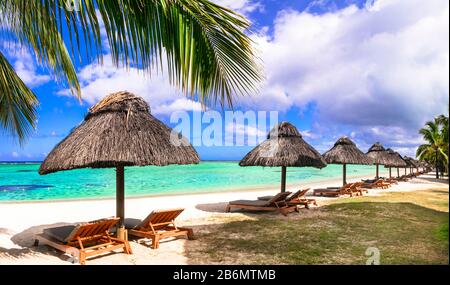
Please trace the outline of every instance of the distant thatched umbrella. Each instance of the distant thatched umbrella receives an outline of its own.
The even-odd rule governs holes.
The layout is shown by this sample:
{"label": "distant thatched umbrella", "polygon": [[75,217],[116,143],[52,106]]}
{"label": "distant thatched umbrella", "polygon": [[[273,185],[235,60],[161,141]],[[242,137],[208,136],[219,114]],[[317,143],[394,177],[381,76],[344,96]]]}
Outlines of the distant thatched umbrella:
{"label": "distant thatched umbrella", "polygon": [[121,218],[120,224],[123,225],[124,213],[124,166],[139,166],[152,165],[163,166],[171,164],[190,164],[199,162],[199,156],[193,147],[182,137],[177,134],[173,136],[171,129],[150,114],[150,107],[142,98],[127,92],[120,92],[111,94],[89,109],[84,121],[77,127],[49,153],[39,170],[39,174],[46,174],[63,170],[82,168],[116,168],[116,216]]}
{"label": "distant thatched umbrella", "polygon": [[[405,156],[403,158],[406,163],[407,163],[407,167],[410,169],[410,173],[414,172],[411,170],[416,167],[416,165],[414,161],[411,157]],[[405,173],[406,173],[406,167],[405,169]]]}
{"label": "distant thatched umbrella", "polygon": [[281,191],[284,192],[286,188],[286,167],[305,167],[309,166],[318,168],[322,168],[326,166],[326,163],[318,152],[311,146],[303,140],[301,135],[298,131],[295,126],[287,122],[283,122],[276,126],[268,133],[267,140],[257,146],[242,159],[239,164],[241,166],[264,166],[274,167],[281,166],[282,168],[281,185]]}
{"label": "distant thatched umbrella", "polygon": [[415,167],[416,165],[416,170],[419,171],[419,167],[421,166],[421,162],[419,160],[415,159],[414,158]]}
{"label": "distant thatched umbrella", "polygon": [[421,170],[425,172],[428,166],[426,161],[419,161],[420,165],[420,167],[423,169]]}
{"label": "distant thatched umbrella", "polygon": [[376,166],[376,179],[380,178],[379,177],[379,165],[389,165],[390,161],[390,156],[383,146],[378,142],[374,143],[369,149],[367,153],[367,156],[372,159],[373,162]]}
{"label": "distant thatched umbrella", "polygon": [[331,149],[324,153],[323,156],[325,160],[328,164],[343,164],[343,182],[344,186],[347,183],[346,178],[346,164],[361,164],[365,165],[372,164],[372,160],[366,156],[363,152],[358,149],[354,142],[344,135],[343,137],[339,138]]}
{"label": "distant thatched umbrella", "polygon": [[392,178],[391,169],[393,167],[397,167],[397,178],[399,175],[399,167],[404,167],[407,165],[405,161],[403,159],[400,154],[396,152],[389,148],[385,151],[387,151],[390,157],[390,161],[389,164],[385,164],[385,167],[389,168],[389,176],[390,180]]}

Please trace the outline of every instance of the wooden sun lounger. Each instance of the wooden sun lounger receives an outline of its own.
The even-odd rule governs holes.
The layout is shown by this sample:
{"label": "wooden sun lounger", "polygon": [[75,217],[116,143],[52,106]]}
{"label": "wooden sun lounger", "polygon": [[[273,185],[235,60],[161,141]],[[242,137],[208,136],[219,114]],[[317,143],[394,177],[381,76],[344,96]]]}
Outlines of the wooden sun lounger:
{"label": "wooden sun lounger", "polygon": [[409,178],[405,175],[400,176],[398,179],[397,177],[397,181],[404,182],[409,181]]}
{"label": "wooden sun lounger", "polygon": [[243,209],[257,211],[276,211],[286,216],[289,213],[297,210],[297,205],[288,205],[286,201],[287,196],[291,194],[290,192],[281,192],[276,195],[268,200],[242,200],[230,201],[226,208],[226,212],[230,212],[231,210],[236,208],[239,209]]}
{"label": "wooden sun lounger", "polygon": [[368,190],[361,187],[364,185],[364,182],[355,182],[349,187],[350,191],[351,191],[357,195],[362,196],[363,194],[363,192],[368,193]]}
{"label": "wooden sun lounger", "polygon": [[385,183],[394,184],[398,184],[398,179],[394,178],[390,178],[392,179],[385,179],[384,181]]}
{"label": "wooden sun lounger", "polygon": [[143,238],[147,238],[152,240],[152,248],[155,249],[159,248],[159,241],[166,238],[173,237],[178,237],[182,236],[190,240],[194,239],[194,234],[192,228],[179,227],[175,225],[175,220],[184,210],[182,207],[177,209],[155,210],[148,215],[143,221],[138,221],[138,223],[134,225],[127,224],[126,220],[126,227],[130,229],[128,231],[129,235]]}
{"label": "wooden sun lounger", "polygon": [[85,265],[86,258],[97,255],[121,249],[128,254],[132,254],[132,251],[128,241],[115,238],[111,236],[109,232],[118,222],[120,218],[110,218],[76,225],[72,225],[45,229],[42,234],[36,235],[35,246],[37,246],[41,243],[49,246],[71,255],[78,260],[81,265]]}
{"label": "wooden sun lounger", "polygon": [[[368,193],[367,189],[364,189],[360,187],[365,183],[363,182],[355,182],[353,183],[348,183],[342,186],[338,187],[328,187],[322,190],[329,190],[327,189],[334,190],[338,190],[342,188],[346,188],[353,193],[356,193],[356,195],[360,195],[360,196],[364,193],[362,192]],[[319,189],[317,190],[321,190],[323,189]]]}
{"label": "wooden sun lounger", "polygon": [[372,189],[377,188],[386,189],[391,186],[389,183],[385,183],[382,179],[379,179],[372,183],[365,183],[362,185],[360,186],[363,188],[367,188]]}
{"label": "wooden sun lounger", "polygon": [[[307,189],[301,189],[287,197],[285,200],[288,205],[301,205],[305,206],[305,208],[309,209],[309,205],[312,204],[316,206],[317,206],[317,203],[315,199],[308,199],[304,197],[306,193],[311,189],[309,188],[305,188]],[[275,196],[261,196],[263,197],[258,197],[258,200],[269,200],[273,198]]]}
{"label": "wooden sun lounger", "polygon": [[347,184],[339,188],[330,188],[314,189],[313,191],[313,195],[316,196],[318,195],[321,196],[335,197],[343,195],[350,195],[350,197],[353,197],[353,192],[351,187],[356,183],[351,183],[350,186],[346,186],[349,184]]}

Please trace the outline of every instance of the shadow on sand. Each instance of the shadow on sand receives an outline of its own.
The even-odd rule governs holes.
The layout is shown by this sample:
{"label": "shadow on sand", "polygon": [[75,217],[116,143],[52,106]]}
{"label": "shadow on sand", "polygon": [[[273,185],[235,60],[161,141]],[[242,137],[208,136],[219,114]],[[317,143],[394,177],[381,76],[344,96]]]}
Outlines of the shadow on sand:
{"label": "shadow on sand", "polygon": [[424,181],[436,183],[445,184],[448,186],[449,182],[449,179],[447,178],[441,178],[437,179],[432,177],[424,177],[420,176],[417,178],[416,179],[426,180]]}

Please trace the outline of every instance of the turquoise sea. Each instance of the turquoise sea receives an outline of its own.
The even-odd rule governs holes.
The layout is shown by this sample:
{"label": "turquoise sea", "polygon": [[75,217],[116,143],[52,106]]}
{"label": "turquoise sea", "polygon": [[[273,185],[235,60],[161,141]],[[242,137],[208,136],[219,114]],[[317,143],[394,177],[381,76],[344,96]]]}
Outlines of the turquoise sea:
{"label": "turquoise sea", "polygon": [[[279,187],[280,181],[280,168],[244,167],[239,167],[237,162],[202,162],[197,165],[174,165],[162,167],[151,166],[143,167],[128,167],[125,171],[125,185],[127,197],[171,194],[216,192],[245,189],[256,187]],[[39,163],[0,163],[0,201],[26,201],[49,200],[82,199],[111,198],[115,196],[115,169],[83,169],[59,172],[42,176],[38,174]],[[342,177],[342,165],[329,165],[321,170],[313,168],[288,168],[287,177],[287,185],[300,185],[307,182],[317,182]],[[375,174],[375,166],[366,166],[348,165],[347,170],[348,179],[358,176]],[[386,169],[380,167],[381,174],[388,173]]]}

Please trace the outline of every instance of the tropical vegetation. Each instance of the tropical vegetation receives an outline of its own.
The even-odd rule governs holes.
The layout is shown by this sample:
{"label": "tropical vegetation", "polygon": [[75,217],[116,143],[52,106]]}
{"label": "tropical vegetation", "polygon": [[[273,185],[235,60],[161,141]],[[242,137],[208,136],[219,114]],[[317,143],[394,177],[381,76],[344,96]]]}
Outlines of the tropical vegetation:
{"label": "tropical vegetation", "polygon": [[419,160],[426,161],[434,165],[436,170],[436,178],[439,178],[439,172],[444,172],[448,173],[449,141],[449,117],[444,115],[440,115],[432,121],[428,121],[423,128],[420,129],[419,132],[423,137],[426,143],[419,146],[417,150],[416,155],[419,159]]}
{"label": "tropical vegetation", "polygon": [[[250,24],[246,18],[228,9],[206,0],[38,0],[32,1],[10,0],[0,2],[0,36],[2,43],[0,50],[9,43],[18,44],[33,51],[39,63],[51,70],[57,79],[67,85],[75,96],[81,98],[81,90],[73,60],[86,61],[98,60],[101,64],[105,46],[101,37],[105,34],[115,66],[138,67],[150,73],[154,68],[167,72],[171,83],[177,86],[186,94],[204,104],[232,105],[234,96],[256,92],[261,73],[250,38],[246,33]],[[27,138],[35,126],[38,99],[31,89],[22,81],[4,55],[0,52],[0,129],[17,137],[21,143]]]}

